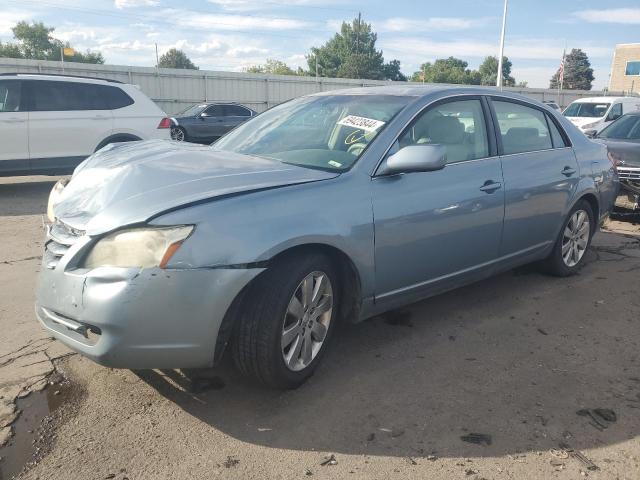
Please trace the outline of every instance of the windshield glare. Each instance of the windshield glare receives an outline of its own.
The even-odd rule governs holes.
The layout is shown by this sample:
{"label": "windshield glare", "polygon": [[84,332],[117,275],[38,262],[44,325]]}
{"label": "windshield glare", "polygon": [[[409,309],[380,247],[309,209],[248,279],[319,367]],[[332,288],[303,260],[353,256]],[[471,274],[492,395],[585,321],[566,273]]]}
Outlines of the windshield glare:
{"label": "windshield glare", "polygon": [[205,104],[198,104],[187,108],[187,109],[178,114],[177,116],[193,116],[197,115],[208,106]]}
{"label": "windshield glare", "polygon": [[627,140],[640,140],[640,115],[624,115],[618,120],[611,124],[600,133],[597,137],[604,138]]}
{"label": "windshield glare", "polygon": [[242,125],[215,143],[212,149],[265,157],[296,165],[335,171],[343,171],[349,169],[361,155],[366,147],[385,127],[392,118],[409,102],[412,97],[385,95],[335,95],[305,97],[276,106]]}
{"label": "windshield glare", "polygon": [[576,117],[599,118],[605,115],[611,104],[608,103],[574,102],[567,107],[563,113],[568,117]]}

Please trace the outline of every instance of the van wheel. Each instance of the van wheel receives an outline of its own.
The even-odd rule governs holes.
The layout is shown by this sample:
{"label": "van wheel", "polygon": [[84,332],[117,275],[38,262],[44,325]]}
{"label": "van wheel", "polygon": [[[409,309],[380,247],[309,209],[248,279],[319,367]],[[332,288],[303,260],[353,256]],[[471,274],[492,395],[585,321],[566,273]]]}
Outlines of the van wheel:
{"label": "van wheel", "polygon": [[339,303],[338,278],[333,265],[329,258],[321,254],[287,256],[260,276],[252,287],[245,301],[247,306],[241,313],[232,343],[232,351],[235,365],[243,374],[251,376],[270,387],[289,389],[298,387],[312,375],[324,354],[336,322]]}
{"label": "van wheel", "polygon": [[545,260],[544,265],[549,273],[554,275],[563,277],[572,275],[576,273],[583,267],[585,255],[591,243],[592,237],[595,230],[595,221],[593,212],[589,203],[585,200],[580,200],[572,209],[564,223],[553,250],[549,257]]}

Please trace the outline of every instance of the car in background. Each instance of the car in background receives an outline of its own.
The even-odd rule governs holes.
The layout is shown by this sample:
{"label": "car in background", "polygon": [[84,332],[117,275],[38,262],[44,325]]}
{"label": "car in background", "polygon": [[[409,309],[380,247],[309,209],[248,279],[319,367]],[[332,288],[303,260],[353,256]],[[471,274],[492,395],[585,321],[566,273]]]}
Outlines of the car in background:
{"label": "car in background", "polygon": [[210,143],[257,114],[256,112],[246,106],[234,103],[200,103],[192,106],[181,113],[171,118],[172,123],[171,130],[171,139],[178,141],[185,141],[201,143]]}
{"label": "car in background", "polygon": [[640,111],[640,97],[591,97],[577,100],[571,103],[563,112],[564,116],[568,118],[571,122],[584,132],[587,130],[595,130],[599,132],[612,122],[624,114],[636,111]]}
{"label": "car in background", "polygon": [[543,101],[543,103],[549,107],[557,111],[561,111],[561,109],[559,105],[554,101],[548,100]]}
{"label": "car in background", "polygon": [[560,114],[524,96],[483,88],[439,86],[381,86],[319,93],[282,103],[246,122],[210,146],[155,141],[113,145],[96,153],[76,170],[69,183],[54,186],[49,203],[49,228],[37,290],[36,314],[45,330],[74,350],[99,363],[118,368],[192,368],[213,366],[228,350],[240,371],[272,387],[294,388],[310,377],[326,352],[337,323],[359,321],[530,262],[542,261],[548,271],[561,276],[575,274],[582,266],[593,235],[613,204],[617,191],[615,171],[603,145],[592,142]]}
{"label": "car in background", "polygon": [[36,74],[0,74],[0,175],[60,174],[69,172],[87,157],[110,143],[157,139],[169,139],[170,121],[159,107],[135,86],[112,80],[72,76]]}
{"label": "car in background", "polygon": [[618,199],[618,204],[624,207],[637,210],[640,196],[640,111],[623,115],[604,129],[598,133],[594,130],[588,130],[585,134],[595,140],[606,145],[608,149],[608,156],[615,166],[619,177],[623,197]]}

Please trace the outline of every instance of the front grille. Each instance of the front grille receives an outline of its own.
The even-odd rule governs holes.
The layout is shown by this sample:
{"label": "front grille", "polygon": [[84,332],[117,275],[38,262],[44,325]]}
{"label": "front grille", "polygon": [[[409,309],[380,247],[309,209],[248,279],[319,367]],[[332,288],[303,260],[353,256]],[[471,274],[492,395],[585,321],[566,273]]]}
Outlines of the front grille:
{"label": "front grille", "polygon": [[59,221],[57,221],[47,227],[47,238],[45,243],[44,262],[46,267],[53,270],[57,265],[62,257],[66,254],[70,247],[78,241],[84,232],[72,228]]}
{"label": "front grille", "polygon": [[621,180],[633,180],[640,181],[640,168],[636,167],[622,167],[618,166],[617,169],[618,175]]}

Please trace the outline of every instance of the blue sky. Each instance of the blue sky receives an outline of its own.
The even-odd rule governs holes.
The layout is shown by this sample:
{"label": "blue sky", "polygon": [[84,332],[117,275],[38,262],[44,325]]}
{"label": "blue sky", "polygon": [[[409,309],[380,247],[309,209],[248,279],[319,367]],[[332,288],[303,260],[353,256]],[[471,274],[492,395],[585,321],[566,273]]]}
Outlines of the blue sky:
{"label": "blue sky", "polygon": [[[306,65],[304,57],[310,47],[320,45],[333,35],[342,21],[351,19],[361,12],[365,21],[372,23],[378,34],[378,47],[384,51],[385,60],[400,59],[404,73],[411,74],[422,62],[452,55],[464,59],[475,69],[485,56],[497,54],[503,2],[499,0],[396,1],[282,0],[102,0],[83,1],[61,0],[3,0],[0,15],[0,41],[11,40],[10,28],[19,20],[40,20],[56,28],[55,36],[81,49],[96,49],[102,51],[108,63],[147,66],[155,65],[155,42],[161,52],[173,47],[182,48],[200,68],[237,71],[270,58],[281,60],[293,66]],[[514,64],[513,73],[517,80],[527,81],[531,87],[547,87],[549,78],[557,68],[564,48],[581,48],[587,52],[595,70],[595,87],[600,88],[608,84],[611,60],[615,44],[640,42],[640,5],[637,0],[572,0],[510,0],[505,51]]]}

